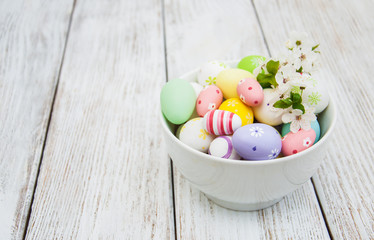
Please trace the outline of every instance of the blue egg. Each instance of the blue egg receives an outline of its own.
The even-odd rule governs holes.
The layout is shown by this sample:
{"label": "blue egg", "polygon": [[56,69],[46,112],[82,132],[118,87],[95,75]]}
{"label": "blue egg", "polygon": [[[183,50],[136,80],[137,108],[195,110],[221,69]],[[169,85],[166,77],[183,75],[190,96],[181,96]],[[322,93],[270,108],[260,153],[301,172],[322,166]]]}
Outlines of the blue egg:
{"label": "blue egg", "polygon": [[[315,131],[316,135],[315,144],[320,138],[320,126],[317,120],[313,121],[312,120],[311,125],[312,129]],[[290,123],[285,123],[287,124],[283,124],[281,134],[282,132],[282,136],[284,136],[288,133],[290,132]]]}

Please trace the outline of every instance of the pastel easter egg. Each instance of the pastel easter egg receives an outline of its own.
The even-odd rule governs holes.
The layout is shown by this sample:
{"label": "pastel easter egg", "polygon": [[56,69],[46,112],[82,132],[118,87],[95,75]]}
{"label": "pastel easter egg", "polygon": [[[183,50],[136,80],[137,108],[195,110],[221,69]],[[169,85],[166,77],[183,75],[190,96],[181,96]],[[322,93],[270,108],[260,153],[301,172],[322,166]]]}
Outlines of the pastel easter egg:
{"label": "pastel easter egg", "polygon": [[208,133],[203,127],[203,122],[204,122],[203,118],[195,118],[190,120],[182,126],[177,134],[180,140],[187,145],[197,150],[202,152],[207,153],[208,150],[211,143],[215,137],[215,136]]}
{"label": "pastel easter egg", "polygon": [[208,152],[210,155],[219,157],[227,159],[235,159],[240,160],[241,158],[239,154],[237,153],[233,147],[232,142],[232,137],[230,136],[219,136],[212,141],[209,148]]}
{"label": "pastel easter egg", "polygon": [[328,105],[329,101],[329,97],[328,88],[322,83],[316,79],[313,78],[309,80],[310,84],[310,86],[309,86],[304,90],[302,95],[303,103],[310,107],[312,107],[315,109],[315,113],[317,114],[323,111]]}
{"label": "pastel easter egg", "polygon": [[253,76],[250,72],[240,69],[226,69],[222,71],[217,75],[216,84],[216,85],[222,90],[224,98],[227,99],[235,97],[239,97],[237,93],[237,86],[240,80],[246,78],[253,78]]}
{"label": "pastel easter egg", "polygon": [[307,130],[301,129],[296,133],[290,132],[283,137],[282,140],[282,152],[284,156],[287,156],[295,154],[304,150],[310,147],[314,144],[316,138],[316,134],[314,130],[313,129]]}
{"label": "pastel easter egg", "polygon": [[246,125],[236,130],[234,134],[232,139],[234,148],[239,155],[243,158],[247,160],[260,160],[273,159],[277,157],[281,151],[282,147],[282,142],[281,137],[278,131],[273,127],[266,124],[258,123]]}
{"label": "pastel easter egg", "polygon": [[196,101],[196,110],[199,116],[203,117],[208,111],[213,110],[218,108],[222,102],[223,98],[223,96],[222,92],[218,87],[214,85],[210,85],[201,91]]}
{"label": "pastel easter egg", "polygon": [[[315,131],[316,135],[316,138],[314,143],[318,142],[318,141],[320,138],[320,126],[317,120],[315,120],[311,122],[311,128]],[[290,123],[285,123],[287,124],[283,124],[281,134],[282,132],[282,136],[284,136],[290,132]]]}
{"label": "pastel easter egg", "polygon": [[164,115],[171,123],[177,124],[181,124],[185,122],[189,119],[193,112],[195,107],[196,95],[194,89],[191,84],[187,81],[182,79],[173,79],[165,84],[162,89],[160,94],[161,108]]}
{"label": "pastel easter egg", "polygon": [[263,90],[261,86],[256,79],[252,78],[247,78],[240,80],[237,87],[237,94],[238,94],[241,101],[247,105],[252,107],[257,106],[261,104],[264,98],[264,95]]}
{"label": "pastel easter egg", "polygon": [[251,55],[241,59],[237,66],[240,69],[242,69],[250,72],[253,73],[253,70],[265,62],[266,58],[262,56],[255,55]]}
{"label": "pastel easter egg", "polygon": [[199,96],[200,92],[202,91],[204,87],[198,83],[194,82],[190,82],[190,83],[194,89],[196,96]]}
{"label": "pastel easter egg", "polygon": [[278,96],[274,89],[268,88],[265,89],[263,89],[264,98],[261,104],[258,106],[252,108],[254,112],[254,116],[257,121],[273,126],[276,126],[282,124],[282,115],[284,111],[283,109],[274,108],[271,103],[271,100]]}
{"label": "pastel easter egg", "polygon": [[197,78],[198,83],[202,85],[204,87],[209,85],[216,84],[216,80],[217,76],[222,70],[230,68],[225,64],[225,63],[217,61],[211,61],[201,66],[200,70],[198,71]]}
{"label": "pastel easter egg", "polygon": [[232,112],[220,110],[212,110],[208,112],[207,112],[204,117],[204,123],[203,123],[205,130],[210,133],[216,135],[230,135],[234,133],[234,131],[240,127],[242,123],[240,117]]}
{"label": "pastel easter egg", "polygon": [[252,109],[246,105],[238,98],[231,98],[226,100],[220,105],[219,110],[222,110],[229,111],[236,114],[241,118],[242,126],[245,125],[253,123],[254,119],[254,117]]}

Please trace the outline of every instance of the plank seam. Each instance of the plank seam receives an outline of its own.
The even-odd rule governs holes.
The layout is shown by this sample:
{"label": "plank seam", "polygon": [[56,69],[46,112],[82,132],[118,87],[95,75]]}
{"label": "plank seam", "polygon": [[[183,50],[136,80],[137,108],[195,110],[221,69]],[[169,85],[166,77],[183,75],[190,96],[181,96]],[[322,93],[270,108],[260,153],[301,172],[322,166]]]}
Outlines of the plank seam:
{"label": "plank seam", "polygon": [[257,21],[259,25],[261,32],[264,43],[268,52],[269,56],[272,56],[267,40],[265,37],[265,33],[264,33],[262,25],[259,17],[258,12],[254,3],[254,0],[251,0],[251,3],[253,7]]}
{"label": "plank seam", "polygon": [[76,4],[76,0],[73,0],[73,4],[70,16],[64,45],[59,69],[55,86],[55,90],[54,90],[52,99],[50,112],[48,118],[43,144],[41,152],[40,160],[38,165],[37,170],[35,181],[35,184],[32,192],[29,210],[27,215],[26,217],[26,221],[22,239],[26,239],[26,236],[29,225],[30,220],[32,211],[32,207],[36,190],[41,167],[44,154],[50,126],[51,121],[55,102],[57,93],[62,70],[66,51],[72,23],[73,16]]}
{"label": "plank seam", "polygon": [[[166,32],[165,13],[165,1],[161,0],[162,21],[163,38],[164,50],[164,60],[165,72],[166,82],[168,82],[168,73],[167,54],[167,47]],[[174,239],[177,240],[177,229],[176,214],[176,210],[175,195],[174,178],[173,163],[171,157],[170,159],[170,167],[171,177],[170,175],[171,181],[171,191],[173,203],[172,208],[173,206],[173,214],[174,232]]]}
{"label": "plank seam", "polygon": [[323,204],[322,206],[321,201],[318,195],[318,193],[312,176],[311,180],[312,184],[315,194],[320,210],[322,214],[327,231],[330,239],[333,239],[331,230],[329,224],[327,220],[327,217],[325,212],[323,208]]}

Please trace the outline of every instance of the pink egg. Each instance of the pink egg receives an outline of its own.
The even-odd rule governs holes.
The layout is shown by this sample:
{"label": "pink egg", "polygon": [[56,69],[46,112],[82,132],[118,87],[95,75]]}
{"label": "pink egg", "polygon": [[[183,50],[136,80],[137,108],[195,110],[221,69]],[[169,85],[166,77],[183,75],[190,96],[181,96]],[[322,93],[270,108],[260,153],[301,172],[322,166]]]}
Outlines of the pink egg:
{"label": "pink egg", "polygon": [[218,87],[214,85],[210,85],[201,91],[196,101],[196,110],[199,116],[203,117],[208,111],[218,109],[218,108],[222,102],[223,98],[223,96],[222,92]]}
{"label": "pink egg", "polygon": [[261,104],[264,98],[263,90],[261,86],[257,81],[256,79],[252,78],[246,78],[239,81],[237,88],[237,92],[241,100],[247,105],[252,107],[257,106]]}
{"label": "pink egg", "polygon": [[314,130],[312,129],[308,130],[300,129],[297,133],[290,132],[282,138],[282,153],[286,156],[292,155],[302,151],[310,147],[314,144],[316,138],[316,134]]}
{"label": "pink egg", "polygon": [[204,119],[203,126],[207,132],[208,132],[215,135],[229,135],[233,134],[235,130],[242,126],[242,121],[238,115],[228,111],[220,110],[211,110],[205,114]]}

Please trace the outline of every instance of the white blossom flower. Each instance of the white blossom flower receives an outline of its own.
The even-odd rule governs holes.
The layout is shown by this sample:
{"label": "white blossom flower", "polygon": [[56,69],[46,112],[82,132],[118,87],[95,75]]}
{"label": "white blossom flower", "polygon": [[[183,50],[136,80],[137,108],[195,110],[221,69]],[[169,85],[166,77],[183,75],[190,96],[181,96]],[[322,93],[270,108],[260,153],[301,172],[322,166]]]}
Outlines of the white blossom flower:
{"label": "white blossom flower", "polygon": [[298,132],[300,128],[305,130],[309,130],[311,127],[311,122],[317,119],[314,113],[314,109],[312,108],[308,108],[310,109],[306,109],[305,113],[298,109],[294,109],[284,113],[282,116],[282,122],[287,123],[291,122],[290,129],[293,133],[294,133]]}
{"label": "white blossom flower", "polygon": [[304,32],[300,32],[292,31],[290,34],[290,38],[286,43],[287,48],[291,50],[302,47],[310,47],[310,49],[313,47],[311,42],[308,37],[308,34]]}

